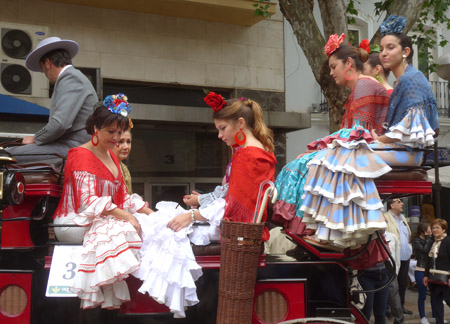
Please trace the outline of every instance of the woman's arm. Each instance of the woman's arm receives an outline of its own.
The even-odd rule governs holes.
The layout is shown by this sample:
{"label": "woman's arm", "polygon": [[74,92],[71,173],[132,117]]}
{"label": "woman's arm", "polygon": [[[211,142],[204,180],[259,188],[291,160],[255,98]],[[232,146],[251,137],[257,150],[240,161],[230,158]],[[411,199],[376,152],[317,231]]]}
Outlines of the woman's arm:
{"label": "woman's arm", "polygon": [[[171,228],[173,231],[177,232],[188,226],[194,221],[208,221],[208,219],[207,219],[200,214],[199,210],[192,210],[187,213],[184,213],[179,215],[175,217],[168,223],[167,227]],[[192,219],[192,215],[193,217],[195,219]]]}
{"label": "woman's arm", "polygon": [[141,233],[141,228],[135,217],[130,213],[117,207],[112,201],[112,197],[108,196],[97,196],[95,188],[97,179],[95,175],[89,173],[84,171],[74,171],[74,177],[80,185],[74,194],[80,194],[79,198],[80,202],[80,208],[81,210],[80,215],[87,217],[94,217],[101,214],[105,216],[110,215],[123,220],[130,222],[139,234]]}

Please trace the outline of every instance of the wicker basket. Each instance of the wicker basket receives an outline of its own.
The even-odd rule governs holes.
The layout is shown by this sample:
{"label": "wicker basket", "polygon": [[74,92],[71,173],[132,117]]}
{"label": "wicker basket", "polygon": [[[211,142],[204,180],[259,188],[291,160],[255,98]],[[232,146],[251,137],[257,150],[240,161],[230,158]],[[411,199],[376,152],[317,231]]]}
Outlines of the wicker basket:
{"label": "wicker basket", "polygon": [[264,223],[257,224],[249,223],[233,222],[222,220],[221,229],[221,258],[219,288],[219,300],[216,324],[250,324],[252,319],[254,287],[256,280],[258,264],[258,259],[261,252],[261,246]]}

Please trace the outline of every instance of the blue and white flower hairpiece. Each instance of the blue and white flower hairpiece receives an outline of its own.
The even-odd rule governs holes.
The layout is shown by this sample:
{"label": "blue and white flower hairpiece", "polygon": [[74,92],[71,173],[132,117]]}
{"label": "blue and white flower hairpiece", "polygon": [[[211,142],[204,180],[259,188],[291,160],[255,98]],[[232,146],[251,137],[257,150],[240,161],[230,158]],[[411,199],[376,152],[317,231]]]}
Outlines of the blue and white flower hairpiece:
{"label": "blue and white flower hairpiece", "polygon": [[122,93],[118,93],[120,94],[113,95],[109,95],[104,99],[103,104],[110,112],[117,114],[119,114],[125,117],[128,117],[128,115],[131,111],[131,106],[129,105],[127,96]]}
{"label": "blue and white flower hairpiece", "polygon": [[384,21],[383,21],[380,28],[380,32],[382,36],[384,36],[388,34],[402,34],[403,31],[406,25],[406,18],[402,16],[391,15]]}

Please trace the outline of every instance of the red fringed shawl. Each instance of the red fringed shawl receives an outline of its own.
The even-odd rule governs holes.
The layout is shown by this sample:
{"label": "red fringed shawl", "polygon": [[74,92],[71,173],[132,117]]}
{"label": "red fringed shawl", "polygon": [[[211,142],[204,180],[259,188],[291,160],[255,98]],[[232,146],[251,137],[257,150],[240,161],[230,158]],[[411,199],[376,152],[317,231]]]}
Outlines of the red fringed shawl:
{"label": "red fringed shawl", "polygon": [[[275,165],[277,162],[273,153],[269,153],[257,147],[246,147],[239,150],[233,155],[231,171],[229,182],[229,188],[225,199],[226,205],[224,217],[229,220],[240,222],[253,222],[253,218],[258,196],[259,188],[260,184],[265,180],[269,180],[274,181],[275,171]],[[270,236],[266,227],[262,240],[267,240]],[[267,220],[267,209],[263,215],[262,221]]]}
{"label": "red fringed shawl", "polygon": [[384,86],[372,79],[366,78],[361,78],[356,82],[352,91],[345,105],[346,110],[342,122],[341,128],[352,128],[356,123],[368,130],[376,129],[377,133],[380,135],[384,134],[385,130],[382,125],[386,120],[388,110],[389,96]]}
{"label": "red fringed shawl", "polygon": [[[112,202],[121,208],[123,207],[124,200],[127,194],[120,167],[119,162],[115,154],[110,149],[109,152],[118,170],[118,175],[116,179],[109,169],[88,149],[81,147],[77,147],[69,150],[66,164],[64,170],[64,186],[61,200],[53,217],[65,216],[72,211],[77,213],[81,205],[81,188],[84,178],[75,178],[74,171],[85,171],[96,176],[96,180],[94,184],[94,192],[89,192],[88,196],[95,196],[99,197],[107,195],[112,197]],[[112,182],[117,184],[118,190],[111,190],[111,192],[105,193],[102,190],[106,181]]]}

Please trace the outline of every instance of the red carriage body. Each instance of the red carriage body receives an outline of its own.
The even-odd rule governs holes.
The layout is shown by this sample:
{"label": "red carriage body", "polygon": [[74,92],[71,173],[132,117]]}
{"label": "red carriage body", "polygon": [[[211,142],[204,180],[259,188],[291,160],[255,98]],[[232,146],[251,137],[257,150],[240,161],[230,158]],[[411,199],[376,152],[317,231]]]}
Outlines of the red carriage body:
{"label": "red carriage body", "polygon": [[[0,165],[0,173],[11,172],[22,173],[25,177],[25,190],[23,202],[16,205],[6,202],[7,193],[3,183],[0,184],[0,219],[1,223],[0,268],[0,322],[6,324],[75,322],[71,315],[79,311],[76,306],[77,298],[45,298],[45,287],[51,262],[51,246],[57,244],[51,234],[51,219],[62,191],[62,183],[61,174],[48,166],[33,170],[21,169],[13,169],[5,163]],[[342,265],[343,254],[322,250],[291,233],[287,232],[293,241],[304,249],[304,258],[300,261],[288,261],[279,257],[261,255],[254,295],[252,323],[275,323],[302,318],[327,318],[329,322],[334,318],[360,323],[367,323],[366,319],[351,302],[350,281],[349,269]],[[220,244],[213,245],[194,249],[198,263],[202,266],[204,274],[197,283],[200,303],[187,311],[187,318],[183,320],[174,320],[166,307],[157,303],[151,297],[137,293],[140,281],[131,276],[128,280],[132,302],[124,304],[118,313],[110,323],[133,323],[143,322],[152,323],[152,318],[157,323],[214,323],[217,303],[218,272],[220,268]],[[401,196],[425,194],[432,194],[432,183],[421,178],[417,180],[376,180],[380,196]]]}

